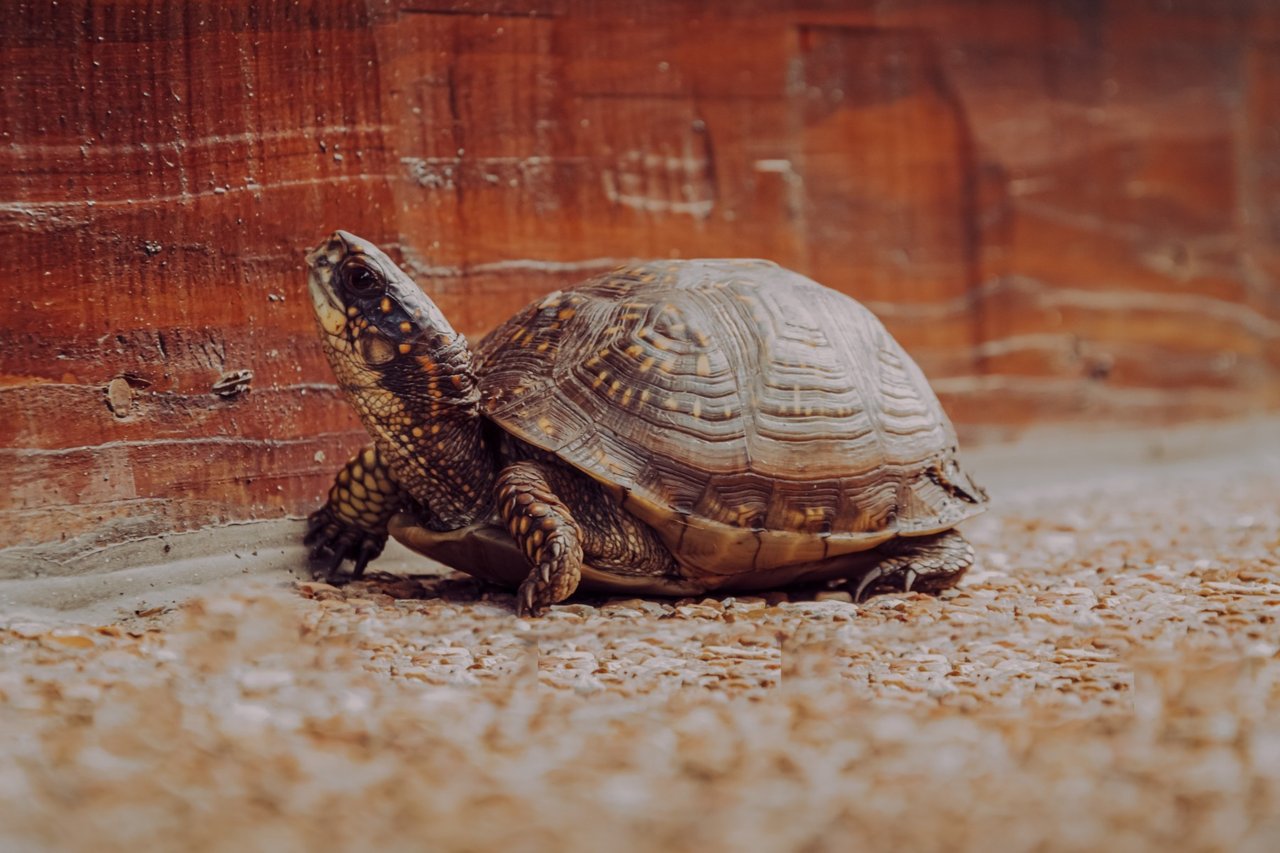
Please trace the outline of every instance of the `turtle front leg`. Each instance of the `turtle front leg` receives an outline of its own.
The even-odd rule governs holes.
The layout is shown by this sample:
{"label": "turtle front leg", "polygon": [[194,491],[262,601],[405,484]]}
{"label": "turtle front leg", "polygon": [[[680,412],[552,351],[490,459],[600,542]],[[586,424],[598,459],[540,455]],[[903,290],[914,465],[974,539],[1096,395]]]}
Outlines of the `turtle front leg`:
{"label": "turtle front leg", "polygon": [[542,469],[535,462],[524,461],[511,464],[501,471],[495,484],[495,498],[502,521],[525,555],[531,566],[531,572],[518,589],[517,610],[520,615],[538,615],[550,605],[564,600],[572,594],[579,584],[583,560],[582,531],[565,502],[555,493]]}
{"label": "turtle front leg", "polygon": [[340,579],[341,564],[348,559],[353,562],[352,577],[360,578],[369,562],[381,554],[388,537],[387,522],[404,504],[404,497],[385,460],[373,444],[355,454],[337,474],[325,505],[310,515],[304,544],[313,546],[310,557],[324,566],[316,574],[331,582]]}
{"label": "turtle front leg", "polygon": [[861,576],[853,596],[855,601],[860,601],[866,592],[910,591],[914,589],[931,592],[953,586],[974,562],[975,552],[971,545],[954,529],[932,536],[899,538],[879,547],[874,553],[882,558]]}

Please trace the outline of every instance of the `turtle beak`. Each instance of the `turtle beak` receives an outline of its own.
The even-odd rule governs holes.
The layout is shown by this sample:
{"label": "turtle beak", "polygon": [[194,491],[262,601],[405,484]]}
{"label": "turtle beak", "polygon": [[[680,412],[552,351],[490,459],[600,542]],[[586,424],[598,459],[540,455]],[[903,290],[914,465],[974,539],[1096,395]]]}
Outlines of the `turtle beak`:
{"label": "turtle beak", "polygon": [[336,336],[342,334],[347,322],[344,307],[335,291],[333,272],[348,250],[348,244],[343,232],[338,231],[305,256],[308,269],[308,288],[318,321],[326,333]]}

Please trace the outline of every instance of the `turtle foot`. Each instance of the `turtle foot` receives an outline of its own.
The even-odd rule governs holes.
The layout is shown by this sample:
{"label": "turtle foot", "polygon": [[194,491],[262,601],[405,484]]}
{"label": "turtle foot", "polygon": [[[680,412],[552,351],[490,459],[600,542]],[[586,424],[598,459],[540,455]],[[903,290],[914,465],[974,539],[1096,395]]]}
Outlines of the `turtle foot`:
{"label": "turtle foot", "polygon": [[[313,577],[336,585],[362,576],[369,562],[381,554],[387,540],[387,532],[378,533],[366,530],[341,519],[330,506],[326,505],[309,516],[307,531],[303,540],[304,544],[312,547],[309,555]],[[349,574],[343,572],[343,563],[350,559],[353,564]]]}
{"label": "turtle foot", "polygon": [[935,536],[897,539],[881,548],[883,559],[867,571],[858,581],[853,597],[855,601],[862,601],[868,595],[888,592],[937,591],[954,585],[975,560],[974,548],[957,532],[951,529]]}

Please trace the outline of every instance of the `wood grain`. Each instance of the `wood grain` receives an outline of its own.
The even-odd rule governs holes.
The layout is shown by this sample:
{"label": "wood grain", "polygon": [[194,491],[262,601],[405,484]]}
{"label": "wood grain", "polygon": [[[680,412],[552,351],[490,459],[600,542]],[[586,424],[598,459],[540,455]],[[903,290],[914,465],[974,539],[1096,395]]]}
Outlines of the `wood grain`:
{"label": "wood grain", "polygon": [[[300,252],[339,225],[381,243],[415,274],[461,331],[478,337],[532,298],[634,257],[765,256],[861,299],[878,313],[930,376],[963,433],[1005,432],[1036,420],[1137,420],[1148,424],[1280,407],[1280,8],[1263,0],[1098,3],[944,2],[702,4],[681,0],[593,3],[566,0],[245,4],[122,1],[12,2],[0,44],[0,218],[7,300],[0,337],[0,458],[9,484],[0,493],[0,547],[60,542],[60,556],[127,538],[308,511],[362,432],[333,387],[304,297]],[[241,369],[253,372],[247,393],[222,397],[212,387]],[[63,557],[22,564],[24,572],[65,572]]]}

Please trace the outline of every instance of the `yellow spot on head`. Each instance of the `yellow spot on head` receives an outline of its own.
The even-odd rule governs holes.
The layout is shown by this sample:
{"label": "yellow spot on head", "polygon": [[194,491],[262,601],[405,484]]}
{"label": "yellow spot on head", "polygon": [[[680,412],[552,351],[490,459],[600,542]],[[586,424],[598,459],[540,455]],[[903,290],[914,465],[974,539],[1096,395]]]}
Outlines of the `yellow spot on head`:
{"label": "yellow spot on head", "polygon": [[402,354],[407,354],[412,350],[411,344],[407,343],[401,343],[398,347],[399,352]]}
{"label": "yellow spot on head", "polygon": [[416,438],[421,438],[424,434],[424,430],[420,427],[416,426],[412,428],[412,435]]}
{"label": "yellow spot on head", "polygon": [[404,321],[399,324],[399,328],[402,333],[409,333],[412,329],[412,325],[408,320]]}
{"label": "yellow spot on head", "polygon": [[389,297],[384,296],[381,300],[380,304],[380,308],[383,313],[390,313],[392,309],[392,303]]}
{"label": "yellow spot on head", "polygon": [[350,317],[355,317],[358,313],[359,309],[355,306],[349,306],[346,310],[347,315]]}

